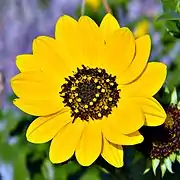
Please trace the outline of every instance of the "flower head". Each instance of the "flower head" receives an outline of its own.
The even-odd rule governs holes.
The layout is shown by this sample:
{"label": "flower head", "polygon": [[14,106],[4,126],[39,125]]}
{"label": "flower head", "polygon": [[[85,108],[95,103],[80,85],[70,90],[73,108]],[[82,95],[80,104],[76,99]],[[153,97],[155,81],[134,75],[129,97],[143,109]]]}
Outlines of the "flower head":
{"label": "flower head", "polygon": [[[172,168],[172,164],[177,160],[180,164],[180,109],[178,108],[177,97],[177,93],[175,89],[174,90],[171,95],[171,104],[166,108],[167,117],[165,121],[162,126],[162,131],[163,135],[160,139],[152,141],[152,146],[149,152],[150,159],[152,160],[152,166],[154,174],[156,175],[156,170],[159,165],[161,169],[162,177],[163,177],[167,169],[170,173],[173,173]],[[149,167],[146,169],[147,173],[150,169]]]}
{"label": "flower head", "polygon": [[165,133],[167,138],[165,138],[161,141],[159,141],[153,142],[152,149],[150,152],[150,157],[153,159],[164,159],[170,156],[172,153],[180,151],[180,110],[175,106],[169,106],[166,112],[167,112],[167,117],[163,125],[165,130]]}
{"label": "flower head", "polygon": [[94,9],[96,10],[100,5],[100,0],[85,0],[86,3]]}
{"label": "flower head", "polygon": [[150,38],[148,35],[135,39],[131,31],[127,28],[121,28],[116,20],[111,14],[107,14],[102,21],[99,28],[94,21],[87,16],[83,16],[77,21],[67,15],[60,17],[56,25],[55,32],[55,38],[43,36],[37,37],[33,42],[32,49],[33,53],[21,55],[17,57],[17,66],[21,73],[12,78],[11,85],[18,98],[14,100],[14,104],[23,111],[34,116],[40,116],[32,122],[28,129],[26,134],[28,141],[35,143],[44,143],[51,140],[50,153],[49,151],[50,159],[53,163],[61,163],[71,158],[74,153],[78,162],[84,166],[89,166],[101,155],[107,162],[116,167],[121,167],[123,164],[123,152],[122,145],[131,145],[143,142],[143,137],[138,131],[143,125],[152,126],[156,126],[162,124],[166,118],[166,114],[160,104],[152,97],[160,89],[164,82],[166,77],[166,67],[163,63],[154,62],[148,63],[151,43]]}

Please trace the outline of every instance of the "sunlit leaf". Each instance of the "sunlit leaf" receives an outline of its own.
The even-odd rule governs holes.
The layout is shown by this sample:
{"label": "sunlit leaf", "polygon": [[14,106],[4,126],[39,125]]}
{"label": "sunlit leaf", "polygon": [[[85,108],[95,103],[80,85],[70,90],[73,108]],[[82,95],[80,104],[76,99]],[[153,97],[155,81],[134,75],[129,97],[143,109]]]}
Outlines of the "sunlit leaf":
{"label": "sunlit leaf", "polygon": [[81,180],[101,180],[100,175],[100,173],[97,168],[93,167],[89,168],[88,169],[85,173],[84,173],[80,179]]}
{"label": "sunlit leaf", "polygon": [[176,5],[176,0],[161,0],[163,6],[163,10],[166,11],[175,11]]}
{"label": "sunlit leaf", "polygon": [[167,12],[163,13],[163,14],[159,16],[157,20],[164,20],[169,21],[169,20],[173,21],[180,20],[180,14],[175,12]]}
{"label": "sunlit leaf", "polygon": [[81,168],[81,167],[78,163],[74,161],[69,161],[71,162],[68,162],[62,165],[61,164],[55,165],[55,177],[58,179],[63,180],[67,180],[67,178],[71,176],[73,177],[76,174],[74,173],[78,173],[78,172]]}
{"label": "sunlit leaf", "polygon": [[13,173],[14,180],[24,180],[28,179],[29,176],[28,171],[26,167],[26,155],[22,152],[17,154],[16,153],[16,158],[13,163],[13,168],[14,166]]}

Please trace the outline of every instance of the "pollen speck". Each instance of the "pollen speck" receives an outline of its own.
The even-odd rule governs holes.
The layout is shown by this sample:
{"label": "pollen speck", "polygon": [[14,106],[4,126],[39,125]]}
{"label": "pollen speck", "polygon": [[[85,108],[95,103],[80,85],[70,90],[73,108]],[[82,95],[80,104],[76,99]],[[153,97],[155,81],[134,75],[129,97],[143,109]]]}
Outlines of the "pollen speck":
{"label": "pollen speck", "polygon": [[106,82],[110,82],[110,80],[108,79],[106,79]]}
{"label": "pollen speck", "polygon": [[94,96],[99,97],[100,95],[98,93]]}
{"label": "pollen speck", "polygon": [[95,98],[93,98],[93,101],[96,102],[98,100]]}
{"label": "pollen speck", "polygon": [[102,116],[101,113],[98,113],[98,117],[101,117]]}
{"label": "pollen speck", "polygon": [[91,102],[88,104],[92,106],[93,104],[93,102]]}
{"label": "pollen speck", "polygon": [[87,109],[88,107],[88,105],[85,105],[84,108]]}
{"label": "pollen speck", "polygon": [[77,101],[80,102],[81,102],[81,98],[78,98]]}
{"label": "pollen speck", "polygon": [[102,89],[101,92],[104,93],[105,91],[105,89]]}
{"label": "pollen speck", "polygon": [[97,86],[97,89],[101,89],[101,86]]}

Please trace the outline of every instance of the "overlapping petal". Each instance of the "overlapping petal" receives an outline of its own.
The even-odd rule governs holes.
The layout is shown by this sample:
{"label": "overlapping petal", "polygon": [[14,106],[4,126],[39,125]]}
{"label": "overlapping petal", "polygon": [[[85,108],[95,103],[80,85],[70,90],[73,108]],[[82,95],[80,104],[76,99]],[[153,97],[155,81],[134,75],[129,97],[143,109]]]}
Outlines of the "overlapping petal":
{"label": "overlapping petal", "polygon": [[110,164],[117,168],[119,168],[123,166],[123,150],[121,145],[114,144],[110,142],[105,138],[103,138],[103,143],[102,152],[101,154],[104,159]]}
{"label": "overlapping petal", "polygon": [[137,144],[142,143],[144,139],[142,135],[137,131],[133,132],[134,133],[126,134],[126,135],[116,131],[113,132],[111,129],[111,133],[107,131],[103,131],[105,138],[109,141],[115,144],[126,145],[133,145]]}
{"label": "overlapping petal", "polygon": [[89,121],[86,126],[81,137],[80,141],[78,145],[75,153],[77,161],[82,165],[84,166],[88,166],[92,164],[97,158],[100,155],[102,147],[102,136],[100,123],[97,121]]}
{"label": "overlapping petal", "polygon": [[18,97],[21,97],[27,99],[47,99],[51,100],[55,99],[60,100],[59,92],[60,92],[61,83],[58,76],[54,75],[54,77],[51,77],[51,73],[45,73],[41,71],[26,71],[28,72],[23,72],[15,76],[11,79],[11,85],[14,92]]}
{"label": "overlapping petal", "polygon": [[21,72],[32,71],[34,71],[38,69],[39,68],[40,70],[40,67],[37,60],[35,63],[35,59],[33,55],[31,54],[21,54],[23,55],[18,55],[16,58],[16,64],[18,68]]}
{"label": "overlapping petal", "polygon": [[55,113],[61,110],[64,106],[60,98],[60,102],[59,99],[44,99],[40,100],[26,99],[18,99],[18,98],[13,101],[13,104],[19,108],[21,110],[27,113],[28,114],[35,116],[47,116]]}
{"label": "overlapping petal", "polygon": [[116,108],[114,107],[111,114],[110,114],[106,120],[104,120],[103,127],[103,132],[110,133],[115,131],[119,133],[128,134],[138,130],[144,125],[144,122],[145,118],[143,113],[137,103],[135,103],[129,99],[120,99],[119,101],[118,108]]}
{"label": "overlapping petal", "polygon": [[157,100],[151,97],[152,98],[140,97],[134,97],[133,96],[132,101],[136,101],[137,103],[141,108],[144,114],[146,119],[145,120],[145,125],[150,126],[158,126],[164,123],[164,122],[166,118],[166,114],[164,110]]}
{"label": "overlapping petal", "polygon": [[99,59],[99,66],[105,68],[109,74],[110,73],[114,74],[119,78],[120,78],[122,74],[128,67],[131,63],[134,57],[135,51],[135,40],[133,35],[131,31],[127,28],[121,28],[117,30],[112,34],[112,35],[106,42],[106,46],[105,46],[102,54],[101,55],[102,57],[101,62]]}
{"label": "overlapping petal", "polygon": [[39,68],[40,67],[41,70],[46,71],[50,71],[54,74],[58,74],[60,79],[63,77],[65,77],[72,73],[72,71],[74,68],[73,64],[68,62],[66,58],[63,57],[62,50],[59,46],[58,48],[58,42],[53,38],[45,36],[38,36],[33,42],[32,49],[33,47],[33,55],[35,59],[35,63],[36,61]]}
{"label": "overlapping petal", "polygon": [[62,56],[65,62],[69,67],[70,65],[71,70],[76,70],[76,68],[81,66],[84,62],[85,65],[86,59],[81,59],[82,55],[83,47],[80,40],[81,36],[80,35],[80,30],[78,26],[78,22],[74,19],[71,17],[67,15],[63,15],[65,16],[61,16],[57,22],[55,30],[55,38],[57,41],[57,46],[59,54]]}
{"label": "overlapping petal", "polygon": [[150,97],[156,94],[162,86],[166,78],[167,69],[165,64],[157,62],[149,62],[147,66],[143,73],[142,73],[140,77],[139,77],[134,81],[133,82],[126,85],[122,85],[121,88],[121,95],[122,97],[139,96],[143,96]]}
{"label": "overlapping petal", "polygon": [[42,117],[40,117],[34,120],[30,125],[27,130],[26,134],[27,140],[33,143],[44,143],[52,139],[56,135],[58,131],[63,131],[60,129],[63,129],[66,125],[72,121],[71,117],[70,119],[70,114],[68,110],[65,109],[53,115]]}
{"label": "overlapping petal", "polygon": [[50,155],[50,160],[54,163],[61,163],[67,160],[72,157],[77,146],[83,131],[84,127],[86,123],[83,122],[79,119],[78,118],[75,122],[71,123],[68,124],[59,131],[53,139],[50,146],[49,157]]}
{"label": "overlapping petal", "polygon": [[151,41],[149,35],[145,35],[141,37],[137,39],[136,38],[135,44],[136,42],[136,51],[135,56],[132,62],[126,70],[126,71],[122,73],[122,74],[119,78],[120,85],[121,84],[126,84],[130,83],[138,78],[145,68],[147,64],[148,59],[150,54],[151,46]]}
{"label": "overlapping petal", "polygon": [[102,46],[104,43],[104,42],[100,34],[100,30],[96,23],[90,18],[87,16],[81,16],[78,22],[78,29],[80,34],[80,38],[79,39],[80,47],[82,47],[82,57],[81,57],[83,62],[87,63],[88,67],[89,65],[92,67],[96,67],[97,64],[96,63],[98,59],[100,54],[99,54],[102,48]]}
{"label": "overlapping petal", "polygon": [[115,16],[113,16],[109,13],[105,15],[100,25],[100,30],[103,38],[105,42],[109,39],[110,35],[111,37],[114,32],[115,31],[120,28],[120,26],[118,22],[114,17]]}

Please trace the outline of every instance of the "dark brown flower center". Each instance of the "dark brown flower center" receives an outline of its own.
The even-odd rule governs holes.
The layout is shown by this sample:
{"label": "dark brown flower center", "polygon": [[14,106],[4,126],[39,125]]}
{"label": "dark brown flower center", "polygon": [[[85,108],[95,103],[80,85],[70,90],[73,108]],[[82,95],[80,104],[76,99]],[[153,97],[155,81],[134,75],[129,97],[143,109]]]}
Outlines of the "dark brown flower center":
{"label": "dark brown flower center", "polygon": [[151,152],[150,150],[150,155],[152,159],[158,158],[159,159],[165,158],[167,157],[174,152],[176,152],[180,151],[180,110],[175,106],[169,106],[169,107],[167,110],[167,117],[165,122],[163,125],[164,128],[166,132],[166,134],[165,138],[160,141],[157,141],[153,142]]}
{"label": "dark brown flower center", "polygon": [[88,121],[90,117],[92,120],[96,119],[102,119],[103,115],[107,117],[112,112],[112,108],[117,105],[118,101],[120,97],[119,94],[120,90],[118,90],[118,85],[116,82],[116,76],[112,76],[112,75],[107,73],[105,69],[97,68],[90,68],[83,65],[81,69],[77,67],[77,72],[72,76],[65,78],[66,82],[66,83],[62,85],[62,91],[60,92],[60,96],[64,98],[64,99],[63,103],[71,109],[72,113],[72,117],[74,117],[74,121],[77,118]]}

